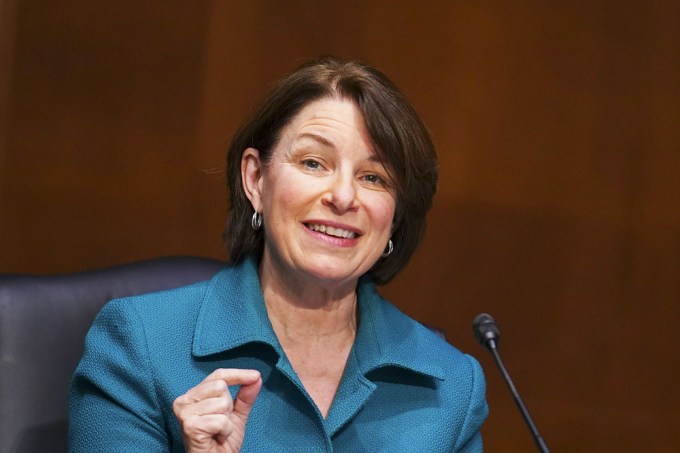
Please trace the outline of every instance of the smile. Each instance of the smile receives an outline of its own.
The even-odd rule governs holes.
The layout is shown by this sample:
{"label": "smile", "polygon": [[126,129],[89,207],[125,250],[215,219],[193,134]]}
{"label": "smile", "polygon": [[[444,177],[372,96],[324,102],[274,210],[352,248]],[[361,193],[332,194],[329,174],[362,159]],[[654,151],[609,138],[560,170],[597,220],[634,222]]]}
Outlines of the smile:
{"label": "smile", "polygon": [[304,224],[308,229],[328,235],[341,238],[352,239],[357,235],[354,232],[340,228],[336,228],[329,226],[317,224]]}

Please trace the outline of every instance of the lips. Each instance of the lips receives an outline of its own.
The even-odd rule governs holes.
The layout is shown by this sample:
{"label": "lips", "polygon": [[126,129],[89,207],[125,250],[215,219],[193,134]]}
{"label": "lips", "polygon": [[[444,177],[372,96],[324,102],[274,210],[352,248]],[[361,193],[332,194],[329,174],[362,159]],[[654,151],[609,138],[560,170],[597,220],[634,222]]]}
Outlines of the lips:
{"label": "lips", "polygon": [[327,235],[340,238],[351,239],[355,238],[357,235],[357,233],[346,229],[320,224],[316,224],[306,223],[305,226],[310,230],[326,234]]}

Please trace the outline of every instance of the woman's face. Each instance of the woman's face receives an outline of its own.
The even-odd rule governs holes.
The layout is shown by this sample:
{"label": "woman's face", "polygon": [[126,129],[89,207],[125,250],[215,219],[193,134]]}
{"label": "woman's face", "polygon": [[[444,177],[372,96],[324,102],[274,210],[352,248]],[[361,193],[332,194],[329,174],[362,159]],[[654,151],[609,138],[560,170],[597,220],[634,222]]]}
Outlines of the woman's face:
{"label": "woman's face", "polygon": [[283,129],[267,166],[263,166],[257,150],[249,149],[244,153],[242,164],[244,186],[254,208],[264,214],[265,244],[263,259],[263,272],[277,272],[279,277],[292,278],[301,283],[341,284],[345,283],[356,284],[356,280],[373,266],[383,252],[390,237],[395,210],[395,193],[387,172],[379,160],[366,128],[361,112],[349,101],[325,98],[309,104]]}

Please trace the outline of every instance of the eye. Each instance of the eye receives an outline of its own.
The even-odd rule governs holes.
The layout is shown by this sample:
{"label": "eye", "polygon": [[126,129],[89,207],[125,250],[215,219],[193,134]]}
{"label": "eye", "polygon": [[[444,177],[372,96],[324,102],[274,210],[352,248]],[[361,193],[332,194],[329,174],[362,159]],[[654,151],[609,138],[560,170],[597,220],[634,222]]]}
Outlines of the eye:
{"label": "eye", "polygon": [[367,182],[371,184],[379,185],[384,186],[386,185],[386,181],[380,176],[376,174],[368,174],[363,176],[363,179]]}
{"label": "eye", "polygon": [[321,164],[317,161],[312,159],[306,159],[301,162],[302,166],[308,169],[315,170],[317,170],[321,168]]}

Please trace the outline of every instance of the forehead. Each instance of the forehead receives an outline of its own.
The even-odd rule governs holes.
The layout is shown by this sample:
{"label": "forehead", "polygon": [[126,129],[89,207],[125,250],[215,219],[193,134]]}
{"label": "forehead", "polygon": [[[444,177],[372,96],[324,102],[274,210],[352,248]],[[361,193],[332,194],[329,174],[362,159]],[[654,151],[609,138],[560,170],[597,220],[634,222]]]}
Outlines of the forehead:
{"label": "forehead", "polygon": [[331,143],[335,140],[343,139],[362,140],[369,148],[373,149],[373,144],[365,123],[362,113],[353,102],[343,99],[324,98],[310,102],[304,106],[296,116],[282,129],[282,134],[294,139],[305,137],[309,134],[317,135]]}
{"label": "forehead", "polygon": [[[336,97],[325,97],[308,102],[281,130],[274,148],[286,155],[301,147],[305,147],[305,143],[318,143],[331,148],[339,148],[350,145],[354,150],[363,149],[371,161],[378,162],[387,167],[391,166],[390,158],[374,141],[364,119],[363,113],[352,100]],[[276,150],[273,154],[279,154]]]}

